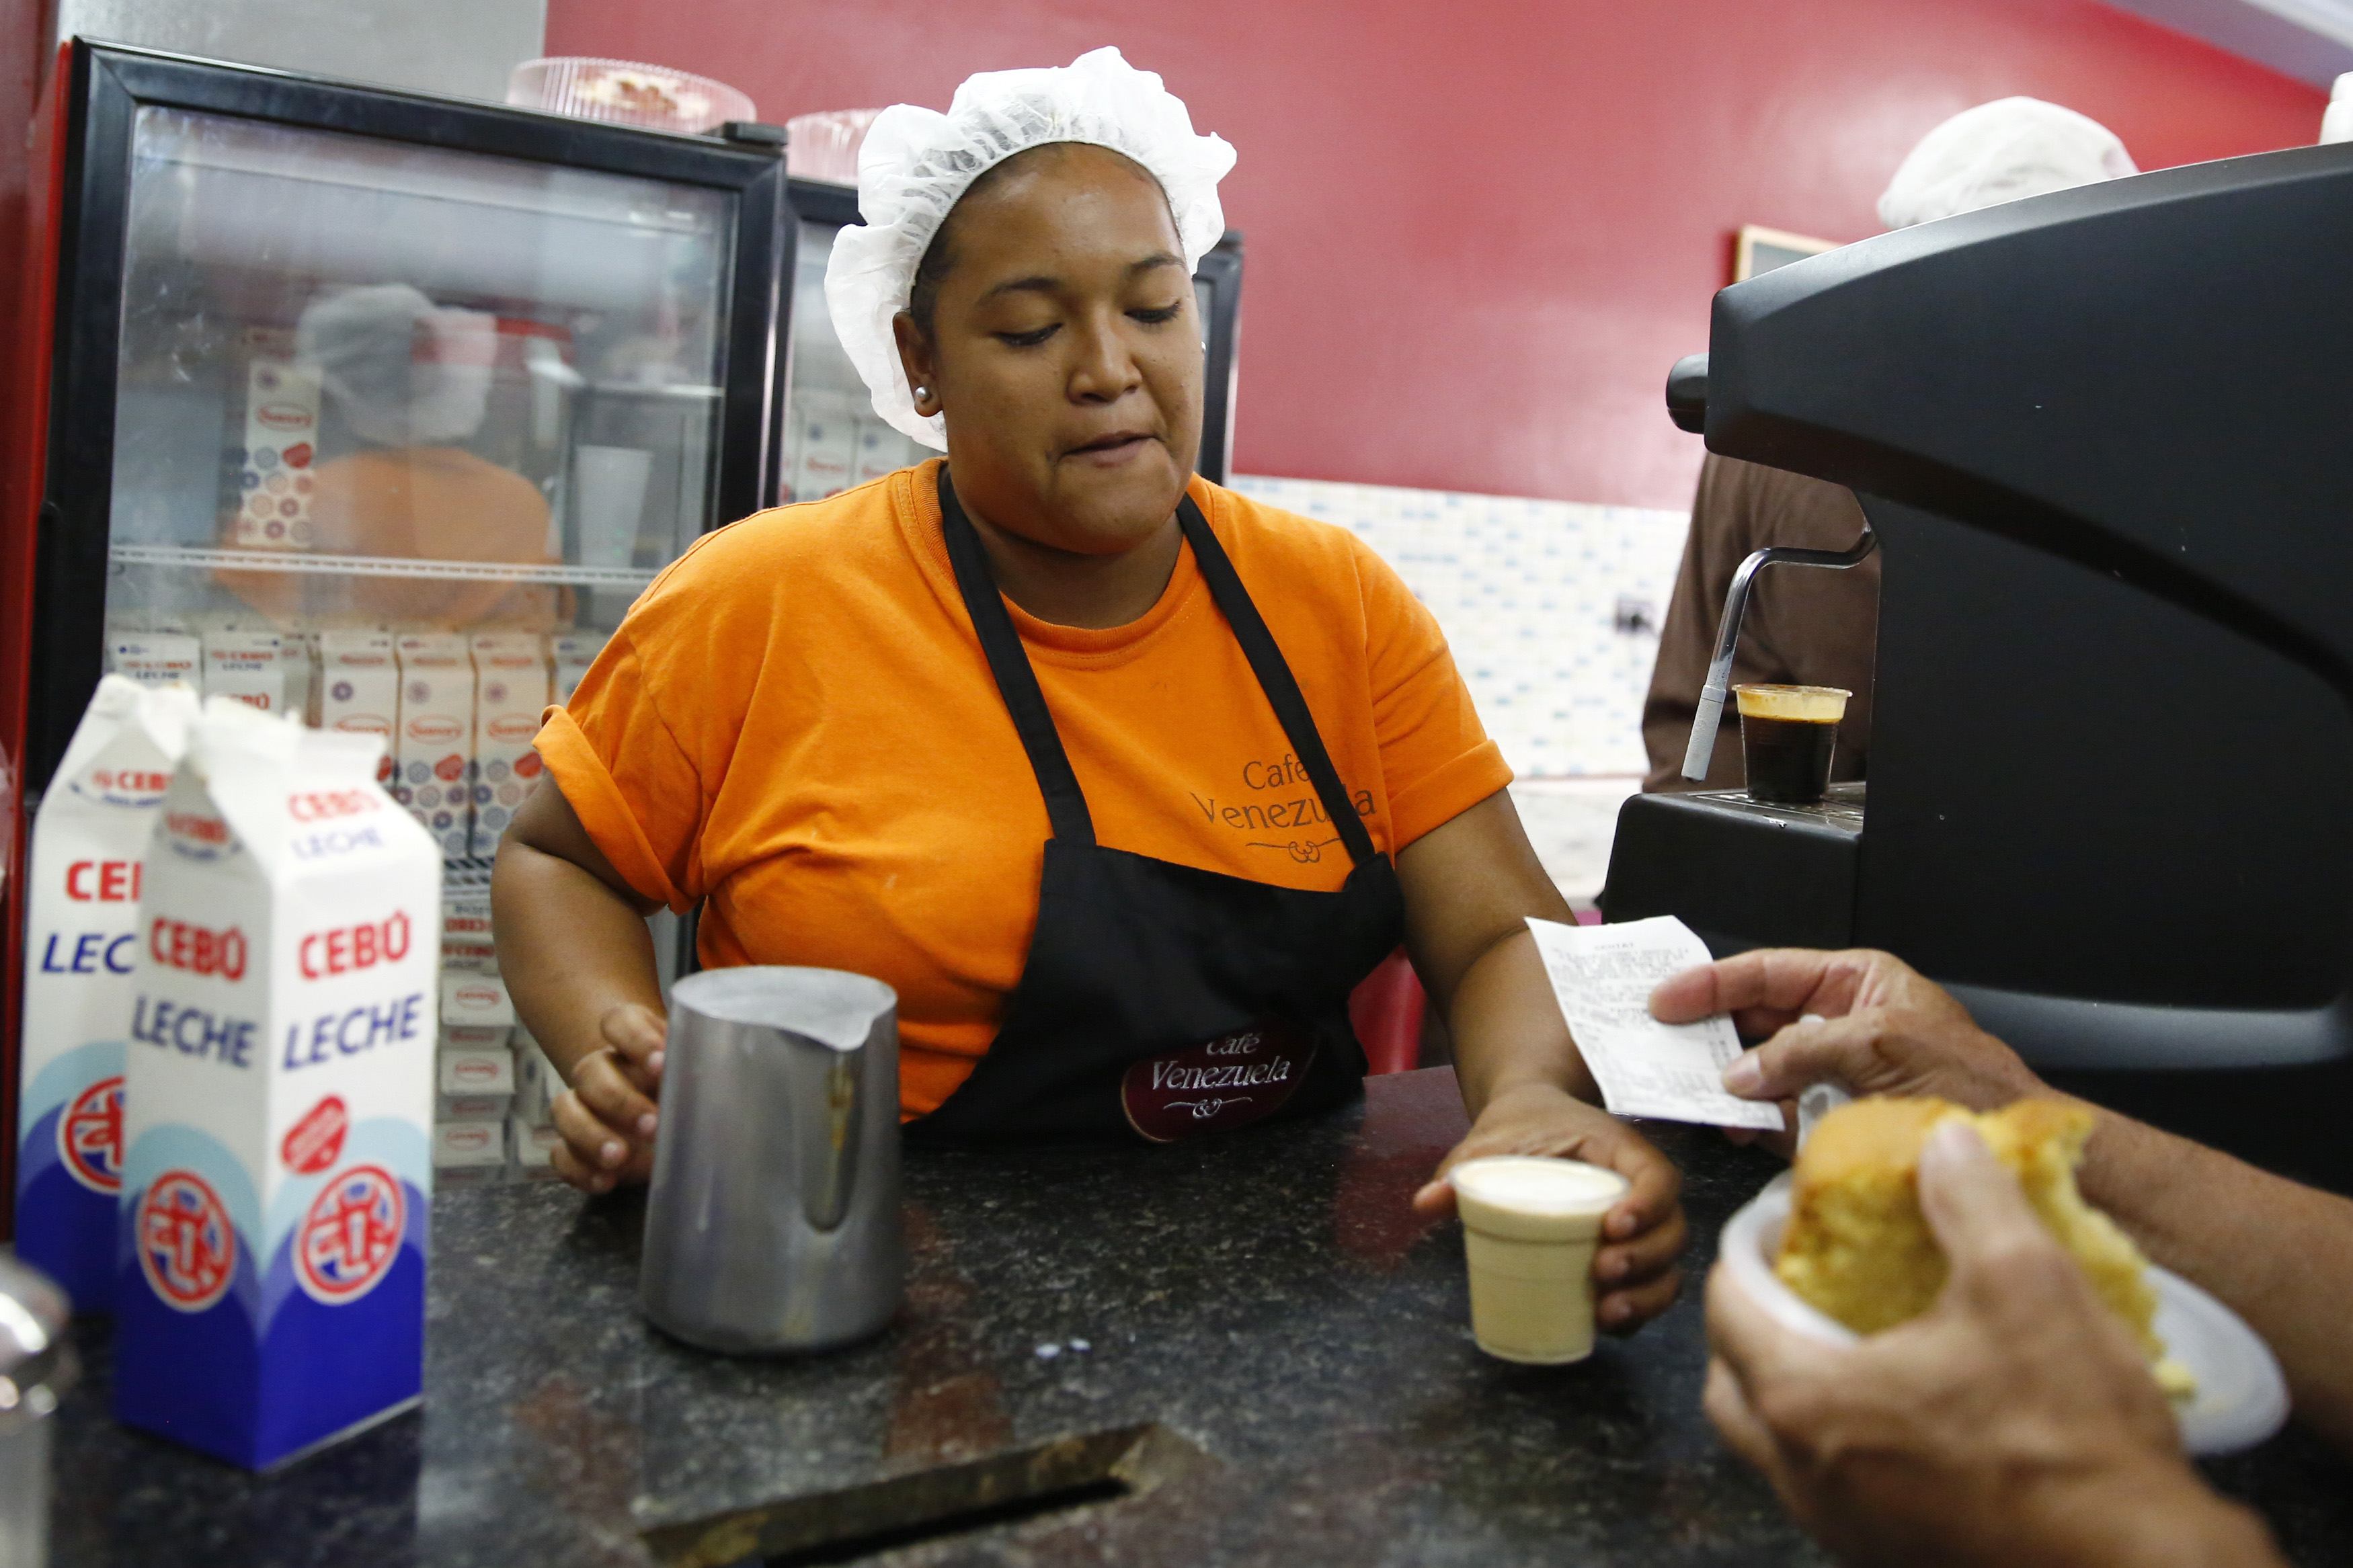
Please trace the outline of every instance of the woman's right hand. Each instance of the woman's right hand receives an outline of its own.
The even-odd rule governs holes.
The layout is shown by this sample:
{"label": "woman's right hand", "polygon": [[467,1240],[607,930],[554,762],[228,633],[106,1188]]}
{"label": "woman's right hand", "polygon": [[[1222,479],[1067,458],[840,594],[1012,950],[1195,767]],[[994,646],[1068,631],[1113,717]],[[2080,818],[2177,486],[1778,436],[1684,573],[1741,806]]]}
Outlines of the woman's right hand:
{"label": "woman's right hand", "polygon": [[641,1183],[649,1179],[659,1114],[656,1103],[664,1059],[666,1021],[659,1010],[632,1003],[611,1008],[599,1020],[603,1044],[577,1059],[569,1075],[570,1088],[554,1100],[552,1115],[564,1142],[553,1152],[553,1165],[567,1183],[586,1193],[603,1194],[624,1183]]}

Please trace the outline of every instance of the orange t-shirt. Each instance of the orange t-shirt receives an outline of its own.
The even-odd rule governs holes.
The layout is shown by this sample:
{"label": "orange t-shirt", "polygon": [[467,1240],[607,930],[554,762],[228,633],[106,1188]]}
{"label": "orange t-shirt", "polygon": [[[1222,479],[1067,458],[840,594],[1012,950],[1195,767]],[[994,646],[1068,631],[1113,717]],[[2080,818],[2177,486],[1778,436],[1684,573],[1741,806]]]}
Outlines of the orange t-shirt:
{"label": "orange t-shirt", "polygon": [[[553,711],[536,744],[587,832],[633,889],[678,910],[706,900],[698,939],[704,965],[804,964],[852,971],[886,981],[899,993],[902,1110],[918,1116],[941,1105],[987,1050],[1029,945],[1049,820],[1038,784],[959,597],[942,536],[934,459],[822,501],[766,511],[703,537],[646,590],[565,710]],[[1160,600],[1139,621],[1109,630],[1053,626],[1008,605],[1105,847],[1266,883],[1327,891],[1344,883],[1351,865],[1187,546]],[[1381,560],[1346,531],[1273,510],[1196,478],[1190,489],[1282,648],[1376,846],[1388,854],[1493,794],[1512,776],[1481,725],[1435,622]]]}

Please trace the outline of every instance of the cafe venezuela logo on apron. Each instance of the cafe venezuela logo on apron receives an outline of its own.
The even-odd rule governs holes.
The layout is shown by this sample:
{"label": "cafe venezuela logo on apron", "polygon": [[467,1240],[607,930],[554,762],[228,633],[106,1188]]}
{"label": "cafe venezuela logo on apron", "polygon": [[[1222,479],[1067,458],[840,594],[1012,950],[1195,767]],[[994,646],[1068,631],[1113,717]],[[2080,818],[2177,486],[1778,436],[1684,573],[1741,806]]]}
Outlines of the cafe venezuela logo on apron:
{"label": "cafe venezuela logo on apron", "polygon": [[1270,1116],[1290,1100],[1304,1079],[1315,1050],[1314,1041],[1288,1022],[1268,1018],[1241,1030],[1173,1054],[1135,1061],[1122,1079],[1122,1103],[1129,1123],[1141,1136],[1154,1142],[1167,1142],[1206,1132],[1235,1128]]}

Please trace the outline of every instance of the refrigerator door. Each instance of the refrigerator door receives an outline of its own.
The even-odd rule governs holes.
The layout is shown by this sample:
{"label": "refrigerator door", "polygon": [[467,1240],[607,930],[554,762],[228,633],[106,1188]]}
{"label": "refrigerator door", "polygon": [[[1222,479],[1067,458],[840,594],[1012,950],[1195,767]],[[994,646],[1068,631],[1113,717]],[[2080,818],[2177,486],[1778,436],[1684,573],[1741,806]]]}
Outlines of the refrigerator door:
{"label": "refrigerator door", "polygon": [[[512,805],[516,717],[450,715],[477,737],[476,755],[426,758],[336,663],[356,633],[435,634],[488,672],[481,635],[518,637],[553,682],[603,639],[646,583],[700,533],[772,499],[776,272],[786,249],[778,158],[723,144],[101,47],[77,50],[76,172],[69,185],[32,663],[28,784],[44,784],[102,668],[146,677],[186,668],[210,689],[322,723],[387,731],[398,787],[454,857],[482,852]],[[520,711],[545,696],[528,672],[498,700]]]}
{"label": "refrigerator door", "polygon": [[[929,458],[934,451],[904,437],[874,415],[867,391],[834,331],[824,292],[824,278],[834,237],[843,226],[860,222],[855,190],[816,181],[793,180],[788,197],[798,227],[792,284],[789,389],[786,402],[780,495],[786,501],[815,500]],[[1202,475],[1222,485],[1229,473],[1241,274],[1241,235],[1231,230],[1202,261],[1195,278],[1208,357],[1203,430],[1196,467]]]}

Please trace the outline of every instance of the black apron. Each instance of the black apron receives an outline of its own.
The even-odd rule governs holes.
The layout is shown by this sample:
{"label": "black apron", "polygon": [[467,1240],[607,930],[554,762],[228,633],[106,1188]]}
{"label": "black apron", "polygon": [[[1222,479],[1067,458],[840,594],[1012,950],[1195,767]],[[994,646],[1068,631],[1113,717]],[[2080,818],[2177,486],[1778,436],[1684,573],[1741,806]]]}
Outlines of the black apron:
{"label": "black apron", "polygon": [[965,605],[1045,798],[1053,836],[1045,843],[1037,921],[1020,979],[989,1051],[943,1106],[909,1127],[914,1136],[963,1141],[1030,1141],[1142,1136],[1154,1142],[1330,1108],[1359,1095],[1366,1063],[1346,1011],[1350,991],[1402,940],[1402,895],[1391,861],[1375,848],[1322,742],[1296,682],[1222,548],[1188,495],[1176,515],[1199,570],[1310,780],[1354,869],[1337,892],[1275,887],[1099,846],[1084,797],[975,531],[942,468],[938,485],[946,547]]}

